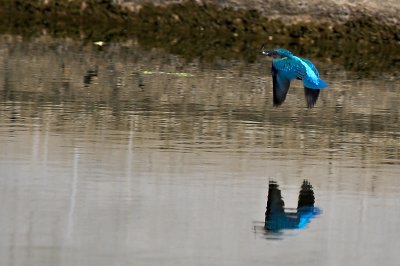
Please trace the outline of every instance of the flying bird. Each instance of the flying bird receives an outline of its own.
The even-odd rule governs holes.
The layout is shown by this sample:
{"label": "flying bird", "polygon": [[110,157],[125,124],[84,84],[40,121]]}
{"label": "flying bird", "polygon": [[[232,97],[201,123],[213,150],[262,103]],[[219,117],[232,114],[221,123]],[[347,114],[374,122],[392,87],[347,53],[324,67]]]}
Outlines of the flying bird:
{"label": "flying bird", "polygon": [[298,79],[303,81],[305,97],[308,108],[312,108],[316,103],[321,89],[325,88],[329,85],[319,77],[319,72],[310,60],[296,56],[287,50],[279,48],[274,50],[262,50],[262,54],[273,57],[271,73],[273,80],[273,106],[280,106],[285,100],[290,86],[290,82],[294,79]]}

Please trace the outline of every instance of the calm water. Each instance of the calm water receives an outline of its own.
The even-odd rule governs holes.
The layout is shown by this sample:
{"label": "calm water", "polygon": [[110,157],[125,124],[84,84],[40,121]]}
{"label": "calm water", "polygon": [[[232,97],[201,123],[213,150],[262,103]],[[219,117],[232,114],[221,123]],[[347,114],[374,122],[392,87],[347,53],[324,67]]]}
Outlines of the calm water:
{"label": "calm water", "polygon": [[[198,61],[187,62],[176,56],[165,54],[161,50],[143,51],[133,43],[106,46],[100,49],[92,45],[42,39],[26,42],[13,38],[1,38],[0,46],[0,265],[398,265],[400,244],[400,79],[386,73],[373,75],[381,78],[363,78],[360,74],[345,72],[343,66],[317,64],[323,77],[332,85],[321,94],[316,108],[307,110],[300,82],[295,82],[282,108],[272,108],[271,80],[269,76],[270,61],[264,57],[251,64],[234,61],[222,61],[211,64]],[[319,211],[300,229],[266,230],[264,226],[269,186],[276,184],[286,208],[285,212],[299,219],[298,199],[303,180],[308,180],[315,199],[314,208]]]}

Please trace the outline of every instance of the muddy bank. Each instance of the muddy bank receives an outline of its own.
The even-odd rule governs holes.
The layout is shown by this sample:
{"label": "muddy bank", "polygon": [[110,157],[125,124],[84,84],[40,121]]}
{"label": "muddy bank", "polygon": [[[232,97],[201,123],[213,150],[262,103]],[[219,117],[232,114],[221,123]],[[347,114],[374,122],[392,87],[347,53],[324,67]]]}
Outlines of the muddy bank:
{"label": "muddy bank", "polygon": [[345,64],[358,71],[376,67],[372,62],[383,57],[390,68],[398,67],[400,63],[400,24],[388,14],[384,19],[375,12],[353,12],[345,18],[334,14],[329,4],[318,12],[311,8],[309,15],[296,15],[293,8],[285,12],[281,1],[276,1],[274,9],[265,9],[259,10],[240,7],[225,1],[223,5],[217,5],[207,1],[173,1],[167,5],[151,4],[145,1],[128,1],[123,4],[117,4],[112,0],[63,1],[51,0],[43,1],[1,0],[0,5],[0,34],[14,34],[26,36],[50,35],[54,37],[65,37],[82,40],[111,42],[129,39],[135,39],[145,48],[161,47],[171,53],[178,54],[190,59],[200,57],[206,60],[217,58],[240,58],[251,61],[258,57],[261,45],[287,47],[305,56],[312,56],[325,60]]}
{"label": "muddy bank", "polygon": [[[383,1],[377,0],[306,0],[232,0],[195,0],[196,4],[201,5],[215,4],[222,8],[230,8],[236,10],[256,10],[263,16],[272,19],[278,18],[285,21],[285,23],[294,23],[304,21],[314,20],[335,23],[342,23],[361,15],[378,18],[381,24],[390,24],[394,25],[400,23],[400,19],[398,15],[400,11],[400,2],[396,0],[387,0]],[[138,11],[143,6],[149,3],[159,6],[166,6],[174,4],[182,4],[188,0],[114,0],[114,2],[133,11]]]}

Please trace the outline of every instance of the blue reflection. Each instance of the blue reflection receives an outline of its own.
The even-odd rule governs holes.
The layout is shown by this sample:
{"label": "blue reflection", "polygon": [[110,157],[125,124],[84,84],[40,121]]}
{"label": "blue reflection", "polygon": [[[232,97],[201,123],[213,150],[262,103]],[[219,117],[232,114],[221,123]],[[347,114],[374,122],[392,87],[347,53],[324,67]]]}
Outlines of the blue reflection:
{"label": "blue reflection", "polygon": [[304,229],[311,220],[317,215],[321,213],[320,209],[314,206],[315,201],[314,192],[311,184],[306,180],[304,180],[300,190],[297,209],[289,210],[284,208],[284,202],[282,199],[281,192],[277,183],[273,181],[269,181],[268,197],[265,218],[265,223],[264,227],[267,231],[274,232],[278,232],[284,229]]}

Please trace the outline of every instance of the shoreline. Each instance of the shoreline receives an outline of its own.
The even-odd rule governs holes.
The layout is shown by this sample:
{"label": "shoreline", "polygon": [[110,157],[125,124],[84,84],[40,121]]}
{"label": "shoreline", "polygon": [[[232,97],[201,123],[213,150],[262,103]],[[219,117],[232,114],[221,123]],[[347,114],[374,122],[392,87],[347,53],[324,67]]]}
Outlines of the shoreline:
{"label": "shoreline", "polygon": [[[271,19],[279,19],[284,20],[288,24],[293,24],[304,21],[313,21],[327,22],[332,24],[343,23],[361,16],[373,17],[379,20],[381,24],[400,26],[400,21],[398,14],[400,11],[400,2],[393,0],[387,0],[384,2],[377,0],[371,0],[367,1],[359,0],[309,0],[305,1],[297,0],[225,0],[221,1],[211,0],[191,0],[196,4],[200,6],[214,5],[222,9],[230,8],[236,11],[245,10],[251,10],[259,12],[262,16]],[[190,0],[117,0],[113,0],[116,4],[133,12],[139,12],[143,6],[151,4],[157,7],[167,7],[173,5],[178,5],[190,2]]]}
{"label": "shoreline", "polygon": [[[275,1],[275,9],[269,9],[267,4],[263,10],[251,9],[238,5],[243,1],[235,0],[224,1],[225,5],[217,5],[207,1],[180,1],[172,0],[163,5],[151,4],[143,0],[137,0],[116,4],[112,1],[97,1],[93,0],[81,1],[39,0],[27,2],[23,1],[3,0],[0,4],[0,34],[19,35],[25,37],[34,37],[45,35],[57,38],[71,38],[77,40],[115,42],[134,39],[145,48],[162,48],[171,53],[190,59],[198,57],[208,60],[217,58],[253,61],[258,57],[260,48],[264,45],[274,47],[283,46],[303,55],[330,61],[357,60],[349,59],[349,55],[363,57],[378,56],[384,53],[389,60],[393,61],[392,65],[399,66],[400,58],[400,21],[387,16],[383,19],[378,18],[376,12],[360,12],[369,7],[364,7],[358,10],[353,6],[352,14],[337,10],[336,14],[342,12],[344,16],[335,16],[335,12],[319,20],[315,18],[327,12],[331,12],[332,7],[328,5],[315,11],[317,7],[310,9],[309,14],[298,15],[293,8],[283,14],[279,14],[279,8],[283,9],[282,3],[288,0]],[[261,2],[258,0],[253,0],[248,3]],[[305,9],[301,5],[298,10]],[[347,20],[342,19],[347,15]]]}

